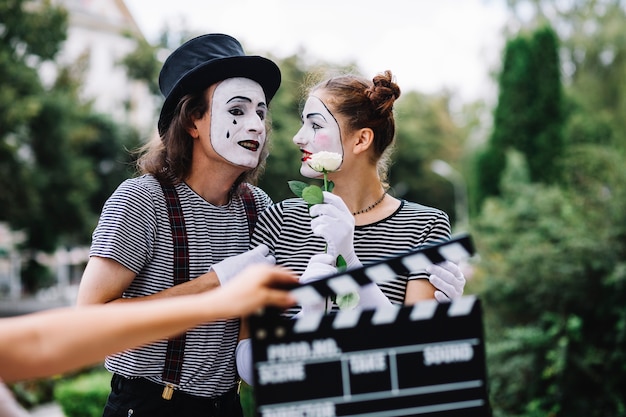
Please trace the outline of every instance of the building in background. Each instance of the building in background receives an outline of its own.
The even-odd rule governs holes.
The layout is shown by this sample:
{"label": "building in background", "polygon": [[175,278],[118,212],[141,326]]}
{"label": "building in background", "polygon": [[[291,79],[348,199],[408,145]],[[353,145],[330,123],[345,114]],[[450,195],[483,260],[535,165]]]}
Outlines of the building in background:
{"label": "building in background", "polygon": [[[83,86],[80,92],[82,98],[93,102],[95,111],[110,115],[116,122],[129,124],[138,129],[143,136],[150,136],[155,132],[157,110],[160,106],[158,99],[153,96],[144,82],[130,79],[120,61],[136,48],[136,42],[130,35],[143,39],[143,35],[123,0],[53,0],[53,4],[60,5],[69,11],[69,24],[67,38],[57,58],[56,66],[74,65],[79,62],[84,64]],[[53,81],[57,71],[54,63],[44,66],[42,77],[45,81]]]}

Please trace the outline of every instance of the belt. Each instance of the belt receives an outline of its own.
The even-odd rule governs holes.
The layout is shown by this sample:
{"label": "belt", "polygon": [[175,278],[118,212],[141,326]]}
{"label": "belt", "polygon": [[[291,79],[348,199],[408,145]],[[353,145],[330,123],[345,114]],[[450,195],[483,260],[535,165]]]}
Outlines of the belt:
{"label": "belt", "polygon": [[[206,397],[194,395],[178,390],[174,390],[170,399],[176,402],[183,402],[196,405],[199,407],[207,407],[219,409],[237,399],[238,391],[238,386],[236,385],[225,393],[215,397]],[[165,386],[140,377],[138,378],[127,378],[118,374],[114,374],[112,380],[112,386],[120,390],[128,390],[147,397],[162,398],[163,393]]]}

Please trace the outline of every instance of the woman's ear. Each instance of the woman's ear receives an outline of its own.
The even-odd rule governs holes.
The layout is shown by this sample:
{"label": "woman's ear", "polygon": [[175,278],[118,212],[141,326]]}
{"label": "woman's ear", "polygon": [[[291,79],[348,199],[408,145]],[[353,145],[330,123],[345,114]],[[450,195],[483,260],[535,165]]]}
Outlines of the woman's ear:
{"label": "woman's ear", "polygon": [[363,129],[358,129],[355,133],[354,149],[354,153],[357,154],[364,152],[371,148],[373,146],[374,136],[374,131],[370,128],[361,128]]}

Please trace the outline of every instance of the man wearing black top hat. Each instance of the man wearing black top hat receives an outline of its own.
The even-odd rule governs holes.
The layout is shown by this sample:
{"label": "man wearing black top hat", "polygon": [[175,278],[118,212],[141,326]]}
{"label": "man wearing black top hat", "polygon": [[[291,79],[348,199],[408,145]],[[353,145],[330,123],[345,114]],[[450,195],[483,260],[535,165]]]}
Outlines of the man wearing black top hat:
{"label": "man wearing black top hat", "polygon": [[[138,162],[140,175],[122,183],[106,202],[93,237],[89,260],[80,285],[78,303],[82,305],[115,302],[130,302],[206,291],[224,283],[246,266],[255,263],[274,263],[265,245],[248,251],[249,239],[257,212],[264,210],[271,202],[267,194],[253,185],[267,157],[266,121],[269,103],[280,85],[281,75],[276,63],[262,57],[245,55],[239,42],[226,34],[209,34],[192,39],[181,46],[168,57],[160,73],[159,84],[165,99],[158,122],[159,140],[147,144]],[[237,387],[234,353],[240,324],[235,319],[200,325],[176,338],[164,340],[107,357],[105,367],[113,373],[111,392],[103,416],[242,416]]]}

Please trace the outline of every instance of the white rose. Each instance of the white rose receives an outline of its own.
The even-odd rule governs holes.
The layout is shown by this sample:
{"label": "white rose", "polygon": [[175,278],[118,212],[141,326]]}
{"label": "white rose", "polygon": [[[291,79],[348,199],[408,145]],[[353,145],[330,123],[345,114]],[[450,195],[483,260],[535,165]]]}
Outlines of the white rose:
{"label": "white rose", "polygon": [[332,172],[337,170],[340,166],[342,162],[342,157],[339,153],[324,151],[320,151],[322,152],[315,153],[311,155],[307,163],[314,171],[319,172]]}

